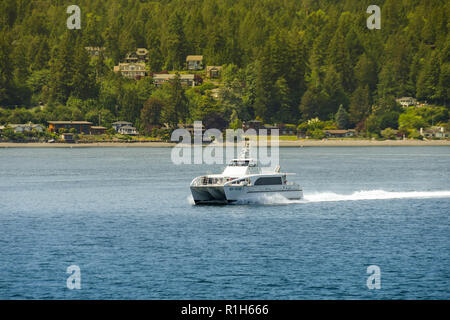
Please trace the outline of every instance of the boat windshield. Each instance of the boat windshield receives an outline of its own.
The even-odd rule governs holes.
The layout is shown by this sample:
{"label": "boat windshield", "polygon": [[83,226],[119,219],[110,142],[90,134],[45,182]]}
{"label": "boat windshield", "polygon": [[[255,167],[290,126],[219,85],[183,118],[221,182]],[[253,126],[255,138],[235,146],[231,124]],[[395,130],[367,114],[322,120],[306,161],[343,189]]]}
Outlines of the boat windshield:
{"label": "boat windshield", "polygon": [[232,160],[229,165],[230,166],[249,166],[250,161],[248,160]]}

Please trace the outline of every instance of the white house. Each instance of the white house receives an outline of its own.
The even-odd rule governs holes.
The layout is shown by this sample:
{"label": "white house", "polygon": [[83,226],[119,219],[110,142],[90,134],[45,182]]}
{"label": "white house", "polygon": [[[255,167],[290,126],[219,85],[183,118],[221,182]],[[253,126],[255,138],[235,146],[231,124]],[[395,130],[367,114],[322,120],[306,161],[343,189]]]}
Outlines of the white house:
{"label": "white house", "polygon": [[423,128],[420,128],[420,135],[421,135],[426,138],[437,138],[442,139],[449,138],[449,133],[447,132],[446,131],[444,127],[432,127],[432,128],[424,130]]}
{"label": "white house", "polygon": [[118,131],[120,134],[129,135],[137,135],[137,129],[134,127],[130,126],[126,125],[128,126],[123,126],[118,129]]}
{"label": "white house", "polygon": [[126,126],[130,126],[131,128],[132,124],[131,122],[123,121],[118,121],[113,123],[112,122],[112,127],[114,128],[116,132],[120,132],[119,131],[120,128]]}
{"label": "white house", "polygon": [[415,98],[411,97],[402,97],[395,100],[404,107],[408,107],[410,106],[417,105],[418,103],[418,102]]}
{"label": "white house", "polygon": [[42,125],[38,124],[35,124],[30,123],[26,124],[10,124],[5,127],[10,127],[14,129],[14,132],[19,133],[28,132],[34,130],[39,132],[43,132],[45,129]]}

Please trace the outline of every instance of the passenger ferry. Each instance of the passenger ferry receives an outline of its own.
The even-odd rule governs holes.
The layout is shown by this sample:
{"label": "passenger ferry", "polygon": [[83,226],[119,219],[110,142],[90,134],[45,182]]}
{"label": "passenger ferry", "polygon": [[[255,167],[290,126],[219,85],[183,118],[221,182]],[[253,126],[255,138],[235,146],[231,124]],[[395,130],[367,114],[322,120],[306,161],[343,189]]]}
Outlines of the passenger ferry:
{"label": "passenger ferry", "polygon": [[279,166],[271,172],[262,172],[259,162],[249,157],[249,147],[247,142],[240,155],[237,159],[233,159],[225,168],[221,174],[215,174],[196,177],[190,184],[191,191],[195,204],[226,204],[238,201],[256,201],[278,194],[289,200],[301,200],[303,195],[301,186],[295,183],[287,181],[287,175],[293,175],[295,174],[282,173]]}

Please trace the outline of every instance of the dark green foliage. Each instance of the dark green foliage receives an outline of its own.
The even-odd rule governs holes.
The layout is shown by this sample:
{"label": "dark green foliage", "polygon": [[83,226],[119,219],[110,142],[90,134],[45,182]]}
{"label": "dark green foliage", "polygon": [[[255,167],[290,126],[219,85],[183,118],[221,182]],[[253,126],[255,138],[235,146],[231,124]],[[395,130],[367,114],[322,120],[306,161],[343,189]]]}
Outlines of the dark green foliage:
{"label": "dark green foliage", "polygon": [[335,121],[339,129],[347,129],[349,124],[349,115],[348,113],[343,106],[344,105],[340,105],[338,110],[335,116]]}
{"label": "dark green foliage", "polygon": [[[398,116],[404,111],[395,106],[394,97],[411,96],[440,106],[448,106],[450,91],[450,39],[448,27],[450,4],[447,0],[420,1],[410,0],[381,0],[376,3],[382,8],[381,30],[368,30],[366,25],[368,1],[347,0],[343,1],[320,0],[288,1],[271,0],[261,1],[240,0],[232,1],[198,0],[135,1],[83,0],[76,1],[82,12],[82,30],[67,30],[66,25],[68,1],[40,1],[4,0],[0,3],[0,106],[6,109],[29,108],[29,120],[42,122],[51,119],[97,119],[99,114],[105,118],[101,123],[110,123],[111,119],[132,121],[136,125],[143,121],[142,108],[151,96],[163,101],[158,123],[170,123],[173,127],[179,122],[198,120],[220,124],[218,119],[235,124],[258,117],[266,123],[292,123],[317,117],[323,121],[333,119],[340,105],[349,113],[349,126],[356,126],[378,133],[386,128],[398,128]],[[154,73],[165,69],[184,71],[186,55],[204,55],[204,65],[224,65],[222,84],[215,85],[220,89],[218,101],[211,97],[211,87],[195,91],[183,89],[177,80],[156,91],[150,80],[144,79],[137,81],[124,79],[111,71],[114,66],[138,46],[149,49],[149,70]],[[105,46],[105,52],[97,57],[89,57],[84,46]],[[0,120],[22,118],[9,112],[7,116],[0,115]],[[46,108],[36,108],[41,102]]]}

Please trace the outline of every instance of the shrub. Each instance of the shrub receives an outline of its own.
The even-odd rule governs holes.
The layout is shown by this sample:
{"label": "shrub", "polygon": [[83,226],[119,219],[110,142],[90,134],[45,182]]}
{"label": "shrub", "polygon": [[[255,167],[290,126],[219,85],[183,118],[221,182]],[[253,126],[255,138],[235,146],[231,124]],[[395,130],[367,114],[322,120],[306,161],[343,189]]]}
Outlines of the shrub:
{"label": "shrub", "polygon": [[307,135],[311,138],[314,139],[322,139],[326,137],[325,133],[320,129],[315,129],[311,131],[308,131]]}
{"label": "shrub", "polygon": [[418,131],[411,129],[412,130],[408,130],[408,136],[409,138],[414,139],[423,140],[423,136],[421,135],[420,134]]}
{"label": "shrub", "polygon": [[396,135],[396,131],[394,129],[390,128],[387,128],[381,131],[381,136],[385,138],[386,139],[395,139]]}

